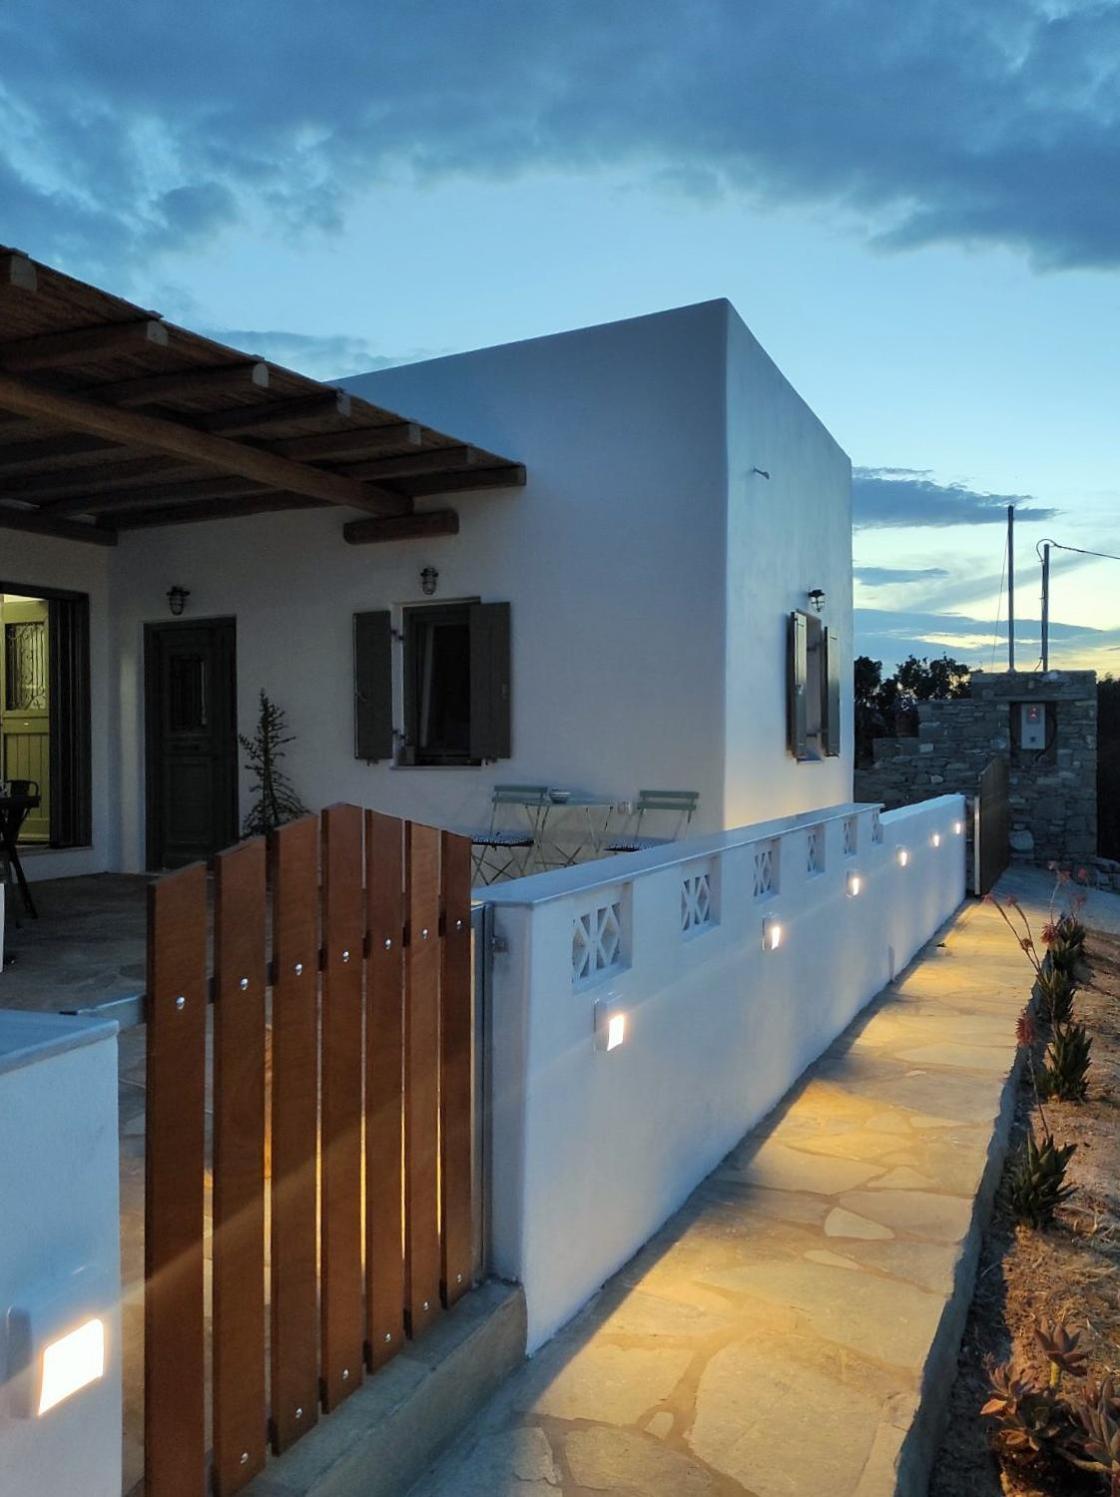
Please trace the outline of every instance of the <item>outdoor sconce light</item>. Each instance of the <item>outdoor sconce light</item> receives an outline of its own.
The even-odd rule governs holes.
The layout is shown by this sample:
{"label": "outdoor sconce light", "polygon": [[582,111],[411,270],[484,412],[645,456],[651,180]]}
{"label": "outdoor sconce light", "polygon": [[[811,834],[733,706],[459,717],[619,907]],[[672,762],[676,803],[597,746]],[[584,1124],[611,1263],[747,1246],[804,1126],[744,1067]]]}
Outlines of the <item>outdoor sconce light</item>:
{"label": "outdoor sconce light", "polygon": [[810,602],[815,611],[819,614],[822,612],[825,601],[825,591],[819,588],[813,588],[808,591],[807,595]]}
{"label": "outdoor sconce light", "polygon": [[[6,1319],[7,1363],[7,1412],[14,1418],[41,1417],[105,1375],[107,1360],[107,1338],[105,1321],[101,1313],[89,1313],[89,1287],[84,1276],[78,1273],[61,1295],[30,1300],[22,1305],[9,1308]],[[85,1301],[85,1309],[77,1309],[77,1304]],[[104,1303],[103,1297],[93,1303]]]}
{"label": "outdoor sconce light", "polygon": [[765,917],[763,923],[763,946],[766,951],[776,951],[782,943],[784,932],[781,922],[775,917]]}
{"label": "outdoor sconce light", "polygon": [[618,1007],[614,995],[609,995],[606,999],[598,1001],[594,1004],[594,1027],[596,1048],[602,1051],[608,1052],[619,1047],[625,1042],[627,1024],[625,1012]]}
{"label": "outdoor sconce light", "polygon": [[190,595],[190,591],[179,585],[173,585],[167,592],[167,598],[170,611],[173,616],[178,617],[184,613],[186,602]]}
{"label": "outdoor sconce light", "polygon": [[420,580],[422,592],[426,596],[433,596],[436,592],[438,584],[439,572],[435,567],[428,565],[423,568],[420,573]]}
{"label": "outdoor sconce light", "polygon": [[941,846],[941,834],[938,832],[933,832],[931,839],[931,843],[934,848]]}
{"label": "outdoor sconce light", "polygon": [[899,866],[904,868],[908,865],[910,856],[908,849],[901,847],[897,851],[897,859]]}
{"label": "outdoor sconce light", "polygon": [[960,819],[954,822],[953,828],[954,834],[958,836],[962,835],[964,828],[963,822]]}
{"label": "outdoor sconce light", "polygon": [[862,875],[855,871],[850,871],[847,876],[847,892],[849,896],[854,897],[859,895],[862,889],[863,883]]}

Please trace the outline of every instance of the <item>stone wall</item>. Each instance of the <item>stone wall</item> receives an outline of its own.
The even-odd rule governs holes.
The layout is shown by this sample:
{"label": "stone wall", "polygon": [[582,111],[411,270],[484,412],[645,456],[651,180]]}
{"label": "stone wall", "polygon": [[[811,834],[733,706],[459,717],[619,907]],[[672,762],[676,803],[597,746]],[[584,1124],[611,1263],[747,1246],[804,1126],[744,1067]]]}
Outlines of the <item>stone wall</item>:
{"label": "stone wall", "polygon": [[[873,768],[855,770],[856,800],[883,802],[888,808],[951,792],[974,794],[979,774],[995,756],[1009,760],[1012,857],[1022,861],[1093,859],[1096,850],[1097,686],[1095,672],[973,673],[970,698],[920,704],[918,737],[875,739]],[[1040,752],[1019,746],[1018,715],[1011,710],[1024,702],[1044,703],[1047,747]]]}

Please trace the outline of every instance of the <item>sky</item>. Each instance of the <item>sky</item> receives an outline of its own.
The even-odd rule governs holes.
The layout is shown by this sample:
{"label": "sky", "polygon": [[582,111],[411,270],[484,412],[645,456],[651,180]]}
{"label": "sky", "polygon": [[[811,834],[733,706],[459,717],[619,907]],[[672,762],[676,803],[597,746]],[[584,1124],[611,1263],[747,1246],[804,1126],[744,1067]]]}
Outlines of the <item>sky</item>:
{"label": "sky", "polygon": [[[325,378],[726,296],[854,461],[856,650],[884,661],[945,653],[986,668],[1006,662],[1005,512],[1016,504],[1017,664],[1032,669],[1039,656],[1039,540],[1120,556],[1118,361],[1120,357],[1120,0],[541,0],[139,0],[6,0],[0,8],[0,241],[250,351]],[[1051,664],[1120,672],[1120,561],[1053,552]]]}

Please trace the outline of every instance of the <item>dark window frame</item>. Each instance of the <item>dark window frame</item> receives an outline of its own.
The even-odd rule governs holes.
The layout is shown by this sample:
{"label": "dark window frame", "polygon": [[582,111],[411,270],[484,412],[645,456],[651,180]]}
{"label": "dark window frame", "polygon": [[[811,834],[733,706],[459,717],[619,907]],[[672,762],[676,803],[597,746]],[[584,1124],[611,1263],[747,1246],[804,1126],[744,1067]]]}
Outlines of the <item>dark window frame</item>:
{"label": "dark window frame", "polygon": [[[452,623],[462,627],[466,637],[469,672],[471,610],[477,600],[405,605],[402,609],[403,733],[399,761],[403,766],[432,768],[479,767],[483,761],[471,755],[469,748],[461,750],[422,748],[420,741],[421,686],[420,675],[424,660],[422,640],[429,635],[433,623]],[[468,674],[468,743],[470,734],[469,700],[470,696],[470,679]]]}

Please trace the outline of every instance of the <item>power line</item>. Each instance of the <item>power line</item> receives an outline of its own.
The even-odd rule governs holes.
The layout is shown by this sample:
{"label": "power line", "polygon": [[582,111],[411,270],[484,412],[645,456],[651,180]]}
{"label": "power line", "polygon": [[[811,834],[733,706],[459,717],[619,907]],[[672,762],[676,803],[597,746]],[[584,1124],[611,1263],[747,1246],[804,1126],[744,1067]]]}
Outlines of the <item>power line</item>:
{"label": "power line", "polygon": [[1036,543],[1036,554],[1041,558],[1040,547],[1047,544],[1058,549],[1101,559],[1108,559],[1120,561],[1120,555],[1116,555],[1067,545],[1048,538],[1044,538]]}

